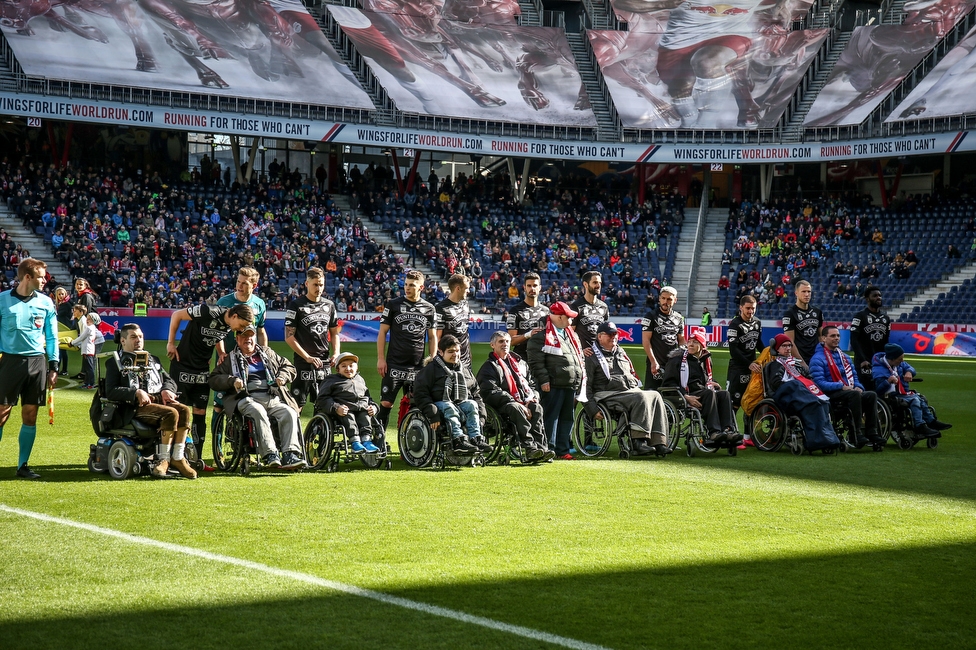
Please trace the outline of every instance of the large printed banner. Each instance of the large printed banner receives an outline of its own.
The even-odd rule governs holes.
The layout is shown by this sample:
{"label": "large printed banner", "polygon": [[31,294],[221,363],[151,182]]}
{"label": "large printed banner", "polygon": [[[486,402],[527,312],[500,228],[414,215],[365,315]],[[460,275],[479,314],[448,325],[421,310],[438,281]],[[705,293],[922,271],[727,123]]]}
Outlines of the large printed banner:
{"label": "large printed banner", "polygon": [[375,10],[362,11],[354,8],[328,4],[328,10],[369,66],[399,110],[430,115],[569,126],[596,126],[596,120],[563,29],[447,20],[434,10],[424,14],[388,12],[389,4],[378,0],[365,0],[364,6]]}
{"label": "large printed banner", "polygon": [[555,157],[566,160],[619,162],[697,164],[716,162],[736,164],[856,160],[877,157],[923,155],[976,151],[976,139],[968,131],[826,143],[815,142],[761,145],[688,145],[676,144],[650,145],[622,143],[578,143],[537,139],[522,139],[487,136],[462,136],[455,133],[378,127],[311,120],[257,116],[252,114],[202,111],[89,100],[78,100],[30,94],[0,92],[0,115],[6,115],[169,130],[228,134],[404,148],[416,150],[547,159]]}
{"label": "large printed banner", "polygon": [[266,2],[235,0],[219,3],[196,2],[192,0],[101,0],[94,2],[63,2],[56,0],[0,1],[0,25],[26,75],[99,84],[157,88],[185,93],[194,92],[260,99],[284,99],[293,102],[373,110],[375,106],[299,0],[270,0]]}
{"label": "large printed banner", "polygon": [[874,25],[857,27],[824,87],[818,95],[804,122],[804,126],[811,127],[852,125],[861,123],[956,24],[964,16],[974,7],[974,0],[943,0],[939,2],[928,0],[918,0],[904,4],[906,17],[902,25]]}
{"label": "large printed banner", "polygon": [[628,31],[665,34],[669,32],[676,38],[697,43],[716,37],[741,31],[748,33],[767,31],[777,28],[788,29],[792,21],[801,19],[813,5],[813,0],[724,0],[720,3],[703,0],[652,1],[642,0],[610,0],[617,19],[628,24]]}
{"label": "large printed banner", "polygon": [[[663,46],[668,34],[634,31],[590,30],[588,36],[624,128],[694,128],[717,129],[771,128],[776,126],[790,102],[795,90],[827,35],[827,30],[810,30],[785,33],[753,34],[711,39],[678,52]],[[738,47],[741,53],[733,59],[732,47]]]}
{"label": "large printed banner", "polygon": [[923,119],[967,114],[976,111],[976,105],[973,101],[973,88],[976,83],[976,28],[973,28],[939,63],[913,90],[886,120],[888,122]]}

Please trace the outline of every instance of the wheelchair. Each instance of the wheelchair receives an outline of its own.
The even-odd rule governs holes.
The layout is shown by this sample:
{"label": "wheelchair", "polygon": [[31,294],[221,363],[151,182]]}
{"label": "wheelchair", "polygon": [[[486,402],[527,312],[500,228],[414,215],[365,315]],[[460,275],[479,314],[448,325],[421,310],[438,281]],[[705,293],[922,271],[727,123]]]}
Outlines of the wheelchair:
{"label": "wheelchair", "polygon": [[341,460],[345,465],[359,460],[369,469],[385,468],[392,469],[392,461],[389,457],[391,452],[380,423],[375,417],[371,417],[373,443],[379,448],[380,452],[368,453],[355,453],[351,451],[344,427],[336,423],[330,415],[323,413],[316,413],[309,422],[304,431],[304,448],[306,459],[312,470],[324,470],[329,473],[337,471]]}
{"label": "wheelchair", "polygon": [[681,391],[676,388],[661,387],[659,390],[668,409],[669,435],[669,441],[673,440],[676,447],[679,440],[684,439],[686,455],[693,458],[697,452],[708,454],[714,453],[725,447],[729,456],[737,456],[738,443],[729,441],[715,443],[709,440],[706,426],[699,410],[687,404]]}
{"label": "wheelchair", "polygon": [[[838,449],[843,452],[861,448],[856,445],[855,429],[853,423],[853,412],[848,408],[831,405],[831,419],[835,432],[843,445]],[[883,451],[890,434],[890,410],[881,397],[879,397],[877,403],[878,432],[881,442],[868,444],[874,452],[879,452]]]}
{"label": "wheelchair", "polygon": [[485,457],[485,463],[496,463],[500,465],[510,465],[513,461],[525,465],[536,465],[545,462],[545,458],[530,459],[526,450],[513,427],[505,422],[495,409],[486,405],[487,419],[482,432],[488,443],[492,448],[492,452]]}
{"label": "wheelchair", "polygon": [[[89,411],[94,432],[98,439],[97,443],[90,445],[87,467],[91,473],[106,474],[116,480],[124,480],[134,476],[149,475],[157,463],[155,456],[157,446],[160,442],[159,430],[133,418],[128,425],[118,427],[115,412],[121,405],[106,398],[105,381],[101,374],[101,364],[96,364],[97,386]],[[188,435],[185,456],[190,466],[199,473],[203,471],[204,464],[197,456],[197,451]],[[100,358],[114,356],[114,351],[101,354]],[[174,468],[168,471],[173,476],[180,475]]]}
{"label": "wheelchair", "polygon": [[[940,439],[919,437],[915,435],[912,415],[908,405],[900,402],[895,394],[889,394],[879,398],[878,403],[886,409],[888,420],[888,433],[900,449],[909,450],[924,439],[928,449],[937,449]],[[932,416],[936,417],[935,409],[929,405],[928,409]]]}
{"label": "wheelchair", "polygon": [[[264,465],[258,452],[254,421],[236,412],[229,416],[226,409],[214,413],[211,425],[211,439],[214,464],[217,469],[228,473],[237,472],[242,476],[248,476],[253,469],[262,469]],[[280,448],[280,438],[277,422],[274,418],[269,418],[273,437],[276,447]]]}
{"label": "wheelchair", "polygon": [[[590,417],[584,408],[580,408],[576,415],[571,434],[572,443],[577,452],[588,458],[600,457],[608,451],[615,437],[618,443],[618,458],[629,459],[633,452],[633,441],[627,412],[613,413],[604,404],[596,403],[602,418]],[[665,444],[673,452],[677,443],[677,438],[672,435],[670,427]],[[665,402],[669,424],[674,421],[673,407]],[[654,456],[662,458],[667,455],[654,452]]]}
{"label": "wheelchair", "polygon": [[[795,415],[787,415],[767,392],[765,382],[762,381],[764,398],[757,404],[752,413],[744,415],[745,428],[750,434],[753,444],[758,450],[766,452],[776,452],[786,445],[794,456],[801,456],[807,450],[804,443],[805,439],[803,427],[800,418]],[[834,454],[835,449],[823,449],[822,452],[825,456]],[[840,450],[847,450],[845,438],[841,437],[842,443]]]}
{"label": "wheelchair", "polygon": [[398,446],[401,457],[409,467],[442,469],[449,466],[459,467],[463,466],[482,467],[486,465],[488,459],[479,451],[467,453],[454,451],[448,426],[440,414],[441,422],[436,430],[432,427],[431,423],[421,410],[410,403],[410,396],[404,395],[401,399],[400,416],[398,424]]}

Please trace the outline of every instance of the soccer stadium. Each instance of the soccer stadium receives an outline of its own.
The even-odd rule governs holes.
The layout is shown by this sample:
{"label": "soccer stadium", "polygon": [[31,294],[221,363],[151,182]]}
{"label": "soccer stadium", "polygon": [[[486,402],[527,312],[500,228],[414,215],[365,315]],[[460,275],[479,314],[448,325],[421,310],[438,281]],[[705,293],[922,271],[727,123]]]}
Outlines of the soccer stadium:
{"label": "soccer stadium", "polygon": [[0,0],[0,648],[531,648],[976,647],[976,427],[976,136],[968,137],[976,111],[976,0],[304,0]]}

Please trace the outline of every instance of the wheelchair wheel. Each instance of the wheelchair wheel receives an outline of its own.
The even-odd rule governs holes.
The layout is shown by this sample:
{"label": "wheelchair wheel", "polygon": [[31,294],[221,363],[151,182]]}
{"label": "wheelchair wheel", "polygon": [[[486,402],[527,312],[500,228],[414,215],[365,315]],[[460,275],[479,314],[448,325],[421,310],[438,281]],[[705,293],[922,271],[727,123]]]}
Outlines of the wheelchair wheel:
{"label": "wheelchair wheel", "polygon": [[324,414],[317,414],[309,421],[304,433],[305,456],[310,468],[314,470],[320,470],[324,468],[332,457],[334,448],[333,431],[330,420]]}
{"label": "wheelchair wheel", "polygon": [[138,462],[135,450],[125,442],[121,440],[117,440],[109,447],[108,460],[108,473],[113,479],[120,480],[125,480],[137,473],[136,466]]}
{"label": "wheelchair wheel", "polygon": [[505,446],[506,438],[505,426],[497,412],[492,408],[487,408],[487,419],[484,427],[482,433],[486,439],[488,444],[492,446],[492,451],[484,456],[486,463],[491,463],[495,462],[499,459],[503,446]]}
{"label": "wheelchair wheel", "polygon": [[239,464],[241,476],[245,477],[249,476],[251,468],[251,460],[249,455],[244,455],[241,459],[240,466]]}
{"label": "wheelchair wheel", "polygon": [[241,461],[240,446],[240,433],[232,418],[228,418],[225,413],[222,411],[214,414],[211,426],[211,434],[212,450],[215,466],[222,471],[233,472]]}
{"label": "wheelchair wheel", "polygon": [[401,457],[409,466],[418,468],[430,465],[437,454],[438,445],[437,438],[428,421],[421,411],[412,408],[404,417],[398,428],[398,441]]}
{"label": "wheelchair wheel", "polygon": [[360,459],[365,466],[369,469],[377,469],[382,467],[386,457],[381,453],[365,453],[360,456]]}
{"label": "wheelchair wheel", "polygon": [[929,449],[935,449],[937,448],[939,443],[939,439],[935,438],[929,438],[927,439],[926,440],[926,444]]}
{"label": "wheelchair wheel", "polygon": [[796,456],[800,456],[804,453],[805,449],[802,426],[796,417],[788,419],[787,425],[790,429],[789,440],[789,445],[791,453]]}
{"label": "wheelchair wheel", "polygon": [[750,433],[754,446],[761,451],[774,452],[780,449],[784,443],[787,424],[783,415],[772,400],[764,399],[756,407],[751,416],[751,426]]}
{"label": "wheelchair wheel", "polygon": [[608,450],[613,438],[612,424],[609,413],[605,407],[598,405],[599,411],[602,415],[603,419],[590,418],[582,407],[577,414],[572,431],[572,443],[577,452],[586,457],[597,457],[602,455]]}
{"label": "wheelchair wheel", "polygon": [[898,447],[903,450],[909,450],[915,445],[915,441],[911,432],[906,431],[902,431],[898,437]]}
{"label": "wheelchair wheel", "polygon": [[886,443],[891,436],[892,424],[892,414],[890,409],[883,399],[878,399],[877,406],[878,434]]}
{"label": "wheelchair wheel", "polygon": [[678,448],[681,435],[683,414],[679,413],[672,402],[667,399],[663,400],[668,425],[666,445],[672,452]]}

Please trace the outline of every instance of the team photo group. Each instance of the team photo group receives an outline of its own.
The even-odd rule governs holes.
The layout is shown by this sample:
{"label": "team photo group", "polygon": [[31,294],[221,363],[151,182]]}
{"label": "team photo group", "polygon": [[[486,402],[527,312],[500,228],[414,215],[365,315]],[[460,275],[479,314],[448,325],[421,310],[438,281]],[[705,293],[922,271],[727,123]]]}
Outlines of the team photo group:
{"label": "team photo group", "polygon": [[[84,279],[78,279],[74,296],[58,295],[59,305],[44,293],[47,275],[43,262],[29,257],[18,264],[16,286],[0,295],[0,434],[15,405],[22,404],[17,478],[41,478],[29,466],[40,408],[48,402],[67,357],[59,349],[58,324],[60,307],[69,308],[80,335],[67,343],[82,353],[84,387],[96,388],[91,421],[108,445],[114,437],[140,436],[145,444],[138,458],[155,477],[197,478],[202,470],[247,468],[253,454],[255,467],[284,470],[335,469],[338,457],[390,467],[387,431],[396,431],[399,455],[410,466],[476,465],[497,460],[535,464],[603,455],[616,438],[621,455],[664,458],[680,447],[679,427],[691,421],[696,428],[683,443],[705,451],[779,448],[791,430],[801,452],[884,448],[888,438],[933,446],[950,425],[939,420],[923,395],[911,388],[916,374],[900,346],[888,342],[892,322],[884,311],[881,290],[870,286],[864,293],[866,305],[849,323],[852,358],[840,349],[840,330],[814,305],[811,284],[801,279],[794,287],[794,302],[782,315],[782,332],[764,342],[755,297],[744,295],[725,335],[730,357],[724,389],[714,374],[703,328],[689,328],[676,308],[677,289],[661,287],[656,305],[641,320],[644,373],[620,344],[620,333],[602,296],[603,274],[591,269],[581,276],[582,295],[574,301],[543,304],[541,276],[531,271],[522,276],[522,300],[508,311],[505,328],[491,332],[487,357],[473,353],[470,337],[469,278],[458,273],[449,278],[447,296],[435,305],[422,297],[426,279],[419,270],[406,271],[401,295],[383,306],[376,344],[379,396],[371,395],[366,377],[375,371],[341,346],[339,312],[325,293],[326,273],[315,266],[306,270],[304,294],[287,305],[283,330],[291,360],[272,349],[266,328],[267,304],[254,293],[261,276],[253,267],[240,267],[235,291],[216,301],[174,311],[170,319],[165,361],[145,350],[145,335],[137,323],[123,323],[113,334],[118,349],[98,355],[104,341]],[[134,464],[125,443],[103,451],[93,444],[88,469],[118,474],[118,464]],[[311,423],[303,430],[300,415],[309,400],[315,405]]]}

